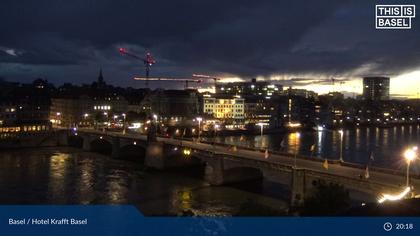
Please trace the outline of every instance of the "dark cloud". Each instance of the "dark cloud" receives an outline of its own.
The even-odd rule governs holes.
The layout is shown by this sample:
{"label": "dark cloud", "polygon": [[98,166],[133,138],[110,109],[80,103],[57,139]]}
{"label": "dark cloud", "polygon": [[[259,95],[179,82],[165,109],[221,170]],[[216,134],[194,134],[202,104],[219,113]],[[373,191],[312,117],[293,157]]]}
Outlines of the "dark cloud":
{"label": "dark cloud", "polygon": [[[369,74],[387,74],[394,75],[420,66],[420,46],[418,24],[414,18],[412,30],[396,31],[378,31],[374,27],[374,1],[344,1],[268,0],[264,1],[246,0],[237,1],[183,0],[170,1],[102,0],[9,1],[5,0],[0,9],[0,76],[20,81],[39,76],[46,76],[54,82],[72,81],[79,83],[94,79],[100,66],[104,68],[105,76],[120,85],[135,85],[130,79],[143,73],[142,64],[120,56],[116,49],[122,45],[140,54],[149,49],[159,61],[151,71],[156,76],[186,76],[195,72],[246,77],[297,74],[312,74],[323,75],[327,78],[361,76]],[[325,84],[327,80],[315,78],[309,80],[290,80],[297,85],[312,83]],[[377,1],[387,3],[392,1]]]}

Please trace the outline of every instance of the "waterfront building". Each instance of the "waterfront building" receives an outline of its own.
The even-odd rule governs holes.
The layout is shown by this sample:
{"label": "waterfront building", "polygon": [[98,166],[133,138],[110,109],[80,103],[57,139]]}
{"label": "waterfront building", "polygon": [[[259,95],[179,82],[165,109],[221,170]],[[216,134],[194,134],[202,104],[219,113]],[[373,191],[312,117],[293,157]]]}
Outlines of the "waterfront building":
{"label": "waterfront building", "polygon": [[140,106],[150,117],[156,115],[158,120],[163,122],[172,124],[175,122],[187,121],[191,121],[200,114],[200,95],[198,91],[193,89],[183,90],[166,90],[158,89],[154,91],[147,94],[140,105]]}
{"label": "waterfront building", "polygon": [[0,125],[0,140],[4,140],[17,139],[25,135],[27,136],[32,134],[50,132],[51,130],[51,123],[47,121],[17,121],[12,124],[6,124]]}
{"label": "waterfront building", "polygon": [[69,98],[70,97],[64,98],[52,98],[50,113],[50,120],[53,125],[62,126],[69,127],[67,126],[82,125],[90,125],[91,117],[93,114],[93,100],[86,96],[87,95],[83,95],[79,97]]}
{"label": "waterfront building", "polygon": [[273,110],[274,109],[272,100],[268,100],[259,96],[255,96],[253,97],[249,97],[249,98],[245,100],[244,109],[244,114],[245,124],[249,127],[254,126],[259,123],[262,123],[268,125],[270,122],[272,116]]}
{"label": "waterfront building", "polygon": [[231,97],[229,96],[222,96],[216,97],[209,95],[203,97],[203,113],[212,116],[217,119],[223,121],[225,127],[230,128],[241,128],[244,126],[245,110],[245,100],[238,96]]}

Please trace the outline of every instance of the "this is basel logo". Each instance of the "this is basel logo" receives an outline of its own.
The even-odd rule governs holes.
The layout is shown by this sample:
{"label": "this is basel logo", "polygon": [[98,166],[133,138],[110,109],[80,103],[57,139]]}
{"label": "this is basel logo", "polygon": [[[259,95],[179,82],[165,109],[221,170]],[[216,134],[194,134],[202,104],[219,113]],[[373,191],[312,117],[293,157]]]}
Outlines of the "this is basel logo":
{"label": "this is basel logo", "polygon": [[415,5],[376,5],[376,12],[375,16],[376,24],[376,29],[411,29],[411,19],[415,17]]}

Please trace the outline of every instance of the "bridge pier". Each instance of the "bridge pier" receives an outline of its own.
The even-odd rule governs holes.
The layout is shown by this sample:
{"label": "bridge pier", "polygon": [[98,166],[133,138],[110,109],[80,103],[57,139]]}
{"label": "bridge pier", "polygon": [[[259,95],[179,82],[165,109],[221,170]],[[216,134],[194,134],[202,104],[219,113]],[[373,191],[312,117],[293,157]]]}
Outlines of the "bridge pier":
{"label": "bridge pier", "polygon": [[112,137],[112,150],[111,157],[115,159],[121,158],[120,157],[120,138],[116,137]]}
{"label": "bridge pier", "polygon": [[204,177],[205,181],[212,185],[220,185],[224,184],[224,170],[223,172],[224,167],[223,158],[216,158],[218,159],[206,162],[205,171]]}
{"label": "bridge pier", "polygon": [[68,132],[66,131],[57,131],[56,136],[57,134],[57,146],[67,146],[69,145],[68,140]]}
{"label": "bridge pier", "polygon": [[304,204],[305,192],[306,182],[305,173],[305,169],[301,169],[293,168],[292,170],[291,197],[291,206],[294,207],[298,207],[303,205]]}
{"label": "bridge pier", "polygon": [[159,170],[163,170],[165,168],[164,157],[164,152],[163,148],[164,144],[163,143],[155,142],[149,142],[146,149],[145,162],[145,166],[148,167],[154,168]]}
{"label": "bridge pier", "polygon": [[83,138],[83,142],[82,149],[85,151],[91,151],[91,141],[89,136],[87,135],[86,134]]}

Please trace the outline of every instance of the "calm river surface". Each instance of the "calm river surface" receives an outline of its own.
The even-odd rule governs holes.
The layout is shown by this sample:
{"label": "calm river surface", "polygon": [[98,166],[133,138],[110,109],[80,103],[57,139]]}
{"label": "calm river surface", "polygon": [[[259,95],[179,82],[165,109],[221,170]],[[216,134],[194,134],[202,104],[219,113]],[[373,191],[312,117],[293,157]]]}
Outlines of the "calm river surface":
{"label": "calm river surface", "polygon": [[279,215],[283,214],[286,207],[285,201],[280,200],[285,193],[280,187],[267,182],[249,183],[235,186],[213,187],[207,185],[202,179],[200,168],[167,172],[145,171],[139,162],[115,160],[103,155],[84,151],[74,148],[37,148],[39,149],[0,150],[0,204],[132,204],[138,207],[145,215],[177,215],[187,212],[192,212],[197,215],[237,215],[246,205],[248,211],[254,209],[251,214],[262,214],[258,211],[267,207],[275,209]]}

